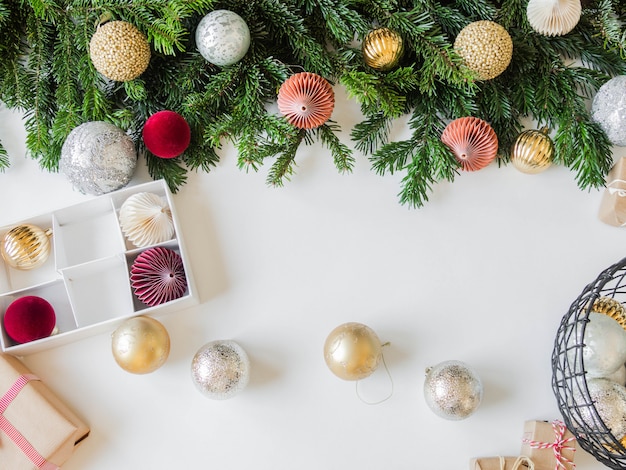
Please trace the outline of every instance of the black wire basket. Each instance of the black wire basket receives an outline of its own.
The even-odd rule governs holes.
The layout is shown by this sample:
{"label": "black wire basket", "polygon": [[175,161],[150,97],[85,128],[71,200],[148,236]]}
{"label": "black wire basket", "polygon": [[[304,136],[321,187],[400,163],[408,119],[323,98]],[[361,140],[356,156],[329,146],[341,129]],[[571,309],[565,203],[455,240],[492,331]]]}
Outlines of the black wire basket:
{"label": "black wire basket", "polygon": [[581,448],[591,454],[600,462],[613,469],[626,469],[626,448],[610,431],[599,415],[589,391],[583,361],[584,333],[591,311],[598,311],[599,306],[624,326],[626,321],[623,305],[626,301],[626,258],[601,272],[594,282],[586,286],[580,295],[572,304],[562,320],[557,333],[552,356],[552,385],[565,425],[576,438]]}

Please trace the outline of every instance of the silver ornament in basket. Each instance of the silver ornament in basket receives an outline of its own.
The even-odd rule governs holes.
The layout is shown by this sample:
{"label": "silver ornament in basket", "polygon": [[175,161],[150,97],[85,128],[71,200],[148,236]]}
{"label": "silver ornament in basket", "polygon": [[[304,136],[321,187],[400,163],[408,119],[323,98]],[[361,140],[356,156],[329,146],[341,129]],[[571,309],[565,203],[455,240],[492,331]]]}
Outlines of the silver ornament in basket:
{"label": "silver ornament in basket", "polygon": [[626,257],[605,270],[591,283],[586,286],[563,317],[557,332],[552,357],[552,387],[566,426],[576,438],[581,448],[592,455],[600,462],[612,469],[626,469],[626,389],[621,385],[608,379],[598,379],[585,368],[586,347],[585,338],[585,330],[596,313],[604,314],[614,319],[623,327],[626,320],[626,310],[623,305],[626,300]]}

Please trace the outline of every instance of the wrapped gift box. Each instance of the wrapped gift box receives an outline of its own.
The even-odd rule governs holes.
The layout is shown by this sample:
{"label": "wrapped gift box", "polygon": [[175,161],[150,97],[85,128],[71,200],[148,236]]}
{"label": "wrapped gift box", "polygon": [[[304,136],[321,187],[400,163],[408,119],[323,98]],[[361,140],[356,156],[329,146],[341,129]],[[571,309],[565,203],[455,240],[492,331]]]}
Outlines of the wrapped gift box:
{"label": "wrapped gift box", "polygon": [[607,224],[619,227],[626,226],[626,158],[619,159],[607,175],[606,182],[606,187],[600,205],[598,216],[600,220]]}
{"label": "wrapped gift box", "polygon": [[[521,450],[519,454],[530,457],[534,464],[536,470],[553,470],[556,468],[560,468],[564,470],[571,470],[575,468],[574,461],[574,456],[577,445],[575,438],[566,428],[562,422],[558,421],[553,422],[533,420],[525,422]],[[557,465],[559,461],[561,465]]]}
{"label": "wrapped gift box", "polygon": [[489,457],[475,458],[470,461],[470,470],[533,470],[533,462],[527,457],[522,456],[518,457]]}
{"label": "wrapped gift box", "polygon": [[89,435],[89,429],[80,419],[16,358],[5,354],[0,354],[0,468],[14,470],[28,470],[42,468],[47,470],[58,468],[70,457],[77,445]]}

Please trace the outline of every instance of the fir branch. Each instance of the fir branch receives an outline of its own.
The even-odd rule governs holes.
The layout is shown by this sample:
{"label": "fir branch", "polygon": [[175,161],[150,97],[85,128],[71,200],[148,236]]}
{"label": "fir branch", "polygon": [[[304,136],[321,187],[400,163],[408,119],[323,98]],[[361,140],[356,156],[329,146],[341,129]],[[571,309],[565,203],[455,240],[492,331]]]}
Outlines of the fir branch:
{"label": "fir branch", "polygon": [[28,56],[28,69],[26,73],[32,92],[32,106],[25,112],[26,146],[32,156],[37,159],[44,168],[50,171],[57,170],[59,155],[50,153],[51,146],[50,135],[52,122],[56,109],[53,86],[49,79],[52,72],[51,60],[53,53],[51,46],[53,42],[54,30],[51,26],[40,21],[33,15],[27,25],[27,36],[30,43],[34,45]]}
{"label": "fir branch", "polygon": [[524,31],[524,35],[530,33],[531,29],[527,19],[527,9],[528,1],[524,0],[503,0],[501,5],[492,19],[498,23],[511,33],[511,30],[515,29]]}
{"label": "fir branch", "polygon": [[5,2],[0,1],[0,27],[4,28],[7,23],[9,22],[11,14],[11,11],[8,6],[3,3]]}
{"label": "fir branch", "polygon": [[82,104],[81,87],[74,72],[80,59],[76,51],[74,40],[75,31],[75,25],[70,17],[61,17],[57,26],[58,36],[55,46],[52,64],[52,69],[55,83],[58,84],[55,93],[55,98],[58,109],[53,118],[51,129],[53,147],[48,150],[51,155],[60,156],[62,146],[66,138],[73,129],[82,122],[81,110]]}
{"label": "fir branch", "polygon": [[399,199],[401,204],[405,204],[413,208],[422,207],[429,199],[433,184],[445,179],[452,182],[457,172],[458,165],[450,151],[439,139],[431,138],[417,142],[410,163],[406,166],[407,175],[402,179]]}
{"label": "fir branch", "polygon": [[[406,105],[406,97],[396,87],[397,83],[386,79],[382,76],[356,70],[345,72],[340,78],[340,82],[346,89],[349,96],[353,98],[357,98],[360,103],[362,112],[366,114],[382,112],[386,116],[392,118],[398,117],[407,112]],[[408,83],[402,85],[405,89],[410,89],[411,85]],[[412,79],[410,77],[407,82]]]}
{"label": "fir branch", "polygon": [[397,12],[391,15],[388,20],[388,25],[399,32],[407,42],[407,47],[420,59],[422,64],[417,74],[420,78],[419,83],[420,93],[433,94],[435,81],[444,81],[459,87],[472,87],[473,75],[468,69],[462,66],[462,60],[454,50],[447,37],[435,22],[430,12],[416,8],[407,12]]}
{"label": "fir branch", "polygon": [[555,161],[563,163],[576,172],[576,180],[579,187],[583,189],[604,187],[605,177],[612,165],[613,161],[610,142],[597,123],[592,122],[587,114],[577,115],[568,115],[564,113],[558,121],[558,129],[554,137],[555,151]]}
{"label": "fir branch", "polygon": [[[480,20],[491,20],[495,17],[497,10],[495,6],[490,2],[486,0],[456,0],[454,3],[455,8],[457,8],[467,17],[468,21],[467,23]],[[512,0],[515,1],[520,2],[520,0]]]}
{"label": "fir branch", "polygon": [[142,79],[136,77],[136,79],[124,82],[123,85],[126,96],[131,100],[136,101],[144,101],[147,97],[147,92],[146,88],[145,83]]}
{"label": "fir branch", "polygon": [[350,149],[345,144],[341,143],[336,133],[340,131],[339,127],[334,122],[324,124],[313,130],[314,135],[319,138],[323,145],[325,145],[331,152],[336,168],[342,173],[351,172],[354,166],[355,160]]}
{"label": "fir branch", "polygon": [[13,5],[13,8],[4,7],[1,27],[0,42],[0,78],[0,99],[10,107],[14,108],[25,109],[32,107],[31,90],[30,84],[23,62],[28,53],[29,46],[23,38],[24,32],[24,26],[31,11],[27,8],[21,9]]}
{"label": "fir branch", "polygon": [[3,172],[10,166],[10,162],[8,154],[1,142],[0,143],[0,172]]}
{"label": "fir branch", "polygon": [[167,183],[169,188],[173,193],[177,192],[180,187],[186,183],[187,179],[187,169],[179,163],[180,159],[179,158],[169,159],[160,158],[153,155],[146,151],[144,147],[140,145],[140,155],[144,154],[146,159],[148,171],[153,179],[164,179]]}
{"label": "fir branch", "polygon": [[358,12],[351,8],[350,3],[342,0],[304,0],[304,15],[309,18],[311,24],[321,26],[327,32],[326,39],[337,45],[349,43],[353,40],[355,35],[363,34],[367,31],[369,26],[365,19]]}
{"label": "fir branch", "polygon": [[336,64],[332,59],[324,44],[314,40],[306,26],[304,20],[296,6],[288,1],[280,2],[276,0],[258,0],[256,7],[256,12],[258,16],[264,23],[270,39],[280,44],[287,43],[293,54],[294,59],[306,70],[327,77],[331,76],[335,72]]}
{"label": "fir branch", "polygon": [[626,32],[624,18],[620,18],[617,13],[613,0],[599,0],[596,8],[585,11],[584,13],[589,13],[590,20],[595,27],[600,30],[600,34],[605,48],[611,51],[616,51],[622,59],[626,59]]}
{"label": "fir branch", "polygon": [[266,180],[269,185],[277,187],[283,186],[285,180],[289,181],[291,176],[294,172],[295,166],[295,159],[296,153],[302,141],[305,140],[307,131],[305,130],[300,130],[290,138],[282,148],[280,153],[273,164],[271,166]]}
{"label": "fir branch", "polygon": [[388,142],[388,138],[391,127],[392,119],[382,112],[369,114],[365,120],[355,125],[351,132],[351,138],[355,143],[355,148],[359,151],[367,155],[371,154],[376,150]]}
{"label": "fir branch", "polygon": [[[183,161],[190,169],[194,170],[198,168],[208,173],[212,168],[216,166],[220,158],[216,152],[216,148],[217,147],[203,141],[197,142],[193,138],[189,147],[182,156]],[[195,135],[193,132],[191,136]]]}

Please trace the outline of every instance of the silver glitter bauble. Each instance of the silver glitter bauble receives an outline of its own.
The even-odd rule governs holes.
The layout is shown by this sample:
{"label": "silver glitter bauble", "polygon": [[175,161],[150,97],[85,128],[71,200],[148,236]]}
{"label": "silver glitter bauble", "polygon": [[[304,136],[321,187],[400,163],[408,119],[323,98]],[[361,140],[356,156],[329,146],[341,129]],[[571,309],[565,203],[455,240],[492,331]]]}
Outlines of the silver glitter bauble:
{"label": "silver glitter bauble", "polygon": [[195,355],[192,361],[191,368],[192,379],[199,391],[209,398],[221,400],[230,398],[242,391],[248,385],[250,373],[250,362],[245,350],[235,342],[230,340],[219,340],[210,342],[201,347]]}
{"label": "silver glitter bauble", "polygon": [[424,394],[427,405],[436,415],[449,420],[462,420],[474,413],[482,401],[483,391],[482,381],[473,369],[461,361],[445,361],[426,370],[426,379],[424,385]]}
{"label": "silver glitter bauble", "polygon": [[621,75],[613,78],[600,87],[592,102],[591,111],[592,119],[599,124],[613,145],[622,146],[626,146],[626,75]]}
{"label": "silver glitter bauble", "polygon": [[617,371],[626,361],[626,331],[621,327],[617,321],[603,314],[594,312],[590,312],[589,317],[589,322],[586,326],[584,333],[583,348],[583,363],[585,370],[595,377],[606,377]]}
{"label": "silver glitter bauble", "polygon": [[218,66],[226,66],[234,64],[241,60],[247,52],[250,45],[250,31],[244,20],[237,14],[228,10],[215,10],[202,18],[197,27],[195,35],[196,45],[201,55],[209,62]]}
{"label": "silver glitter bauble", "polygon": [[[590,398],[593,403],[598,415],[614,437],[619,441],[626,436],[626,388],[619,384],[610,380],[600,378],[598,379],[591,379],[587,381]],[[596,415],[591,408],[585,405],[586,401],[580,395],[580,391],[574,390],[574,401],[581,406],[577,407],[584,421],[589,428],[599,430],[599,426]]]}
{"label": "silver glitter bauble", "polygon": [[137,155],[133,141],[123,130],[110,123],[99,121],[93,121],[79,125],[71,131],[63,145],[59,162],[59,169],[80,192],[93,195],[100,195],[114,191],[128,184],[135,170],[137,162]]}

